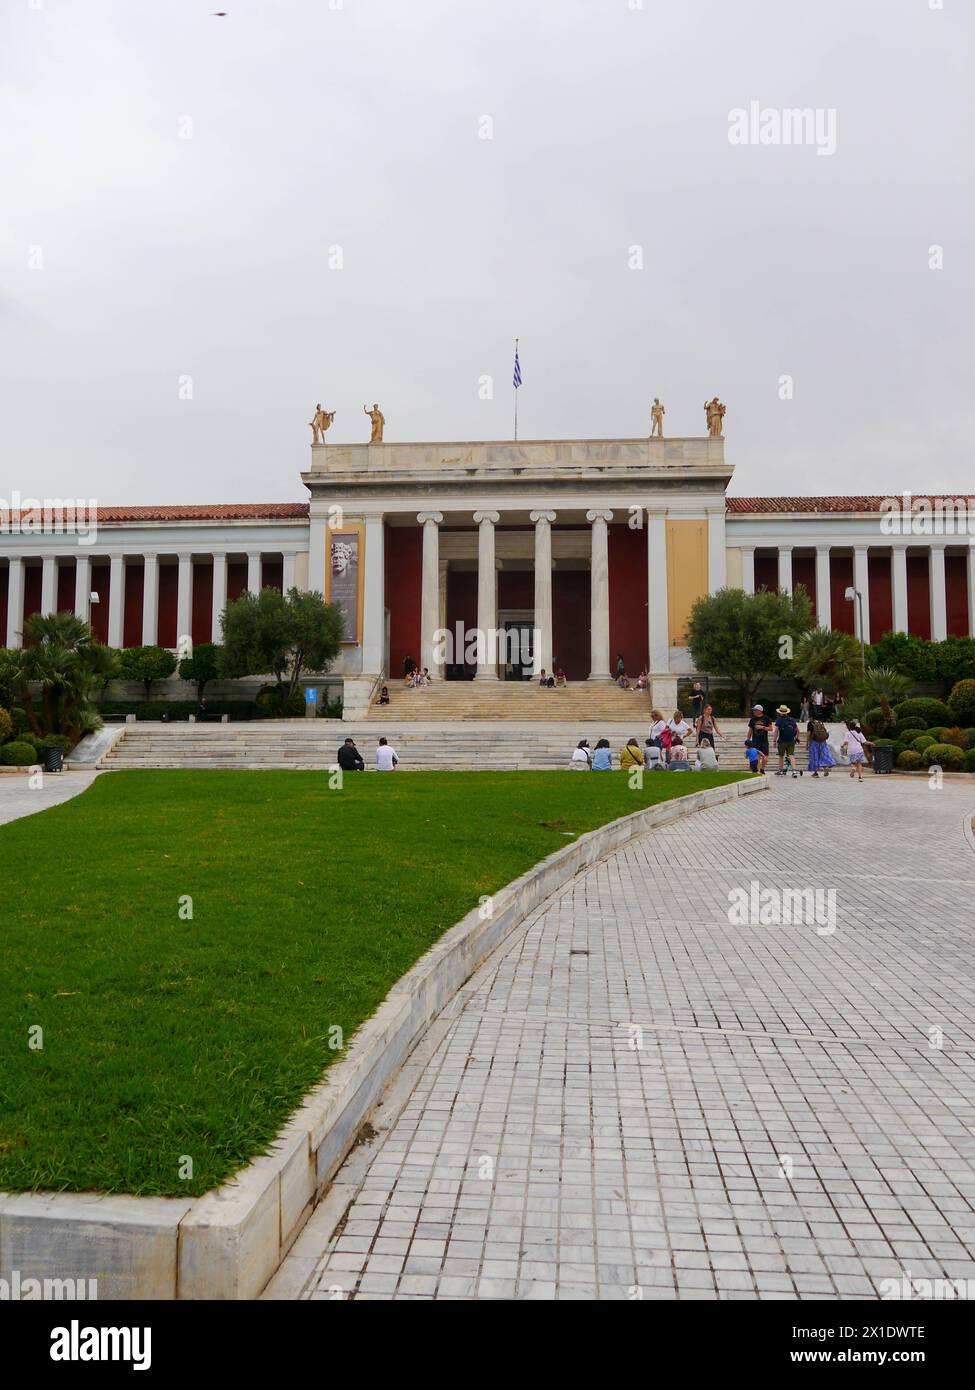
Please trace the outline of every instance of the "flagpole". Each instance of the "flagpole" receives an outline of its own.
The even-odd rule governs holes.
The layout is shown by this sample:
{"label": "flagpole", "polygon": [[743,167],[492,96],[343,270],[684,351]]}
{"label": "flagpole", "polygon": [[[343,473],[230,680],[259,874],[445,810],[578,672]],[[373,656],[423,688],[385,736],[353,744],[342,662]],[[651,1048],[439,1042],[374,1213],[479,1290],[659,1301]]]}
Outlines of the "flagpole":
{"label": "flagpole", "polygon": [[[516,382],[514,385],[514,440],[517,441],[518,437],[518,387]],[[515,352],[515,361],[518,362],[518,349],[519,341],[516,337]]]}

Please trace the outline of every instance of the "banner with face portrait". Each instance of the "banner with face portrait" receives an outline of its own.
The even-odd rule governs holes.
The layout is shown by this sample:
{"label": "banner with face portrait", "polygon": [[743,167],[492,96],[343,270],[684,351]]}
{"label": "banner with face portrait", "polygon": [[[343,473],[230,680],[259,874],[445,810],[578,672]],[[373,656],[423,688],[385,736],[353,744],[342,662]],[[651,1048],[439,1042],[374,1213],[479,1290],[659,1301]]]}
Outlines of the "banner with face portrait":
{"label": "banner with face portrait", "polygon": [[361,525],[327,530],[328,554],[326,592],[326,601],[339,607],[344,615],[342,642],[353,644],[361,642],[364,529]]}

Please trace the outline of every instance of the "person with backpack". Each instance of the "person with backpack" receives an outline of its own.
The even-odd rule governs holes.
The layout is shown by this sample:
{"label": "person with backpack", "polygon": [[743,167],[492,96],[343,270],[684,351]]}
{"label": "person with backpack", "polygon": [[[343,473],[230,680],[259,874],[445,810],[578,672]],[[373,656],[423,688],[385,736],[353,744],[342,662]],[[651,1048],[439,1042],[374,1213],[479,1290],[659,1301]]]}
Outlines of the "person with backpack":
{"label": "person with backpack", "polygon": [[752,716],[748,723],[748,744],[757,750],[758,756],[758,772],[764,775],[767,763],[769,751],[769,731],[772,726],[772,722],[764,712],[762,705],[758,704],[753,707]]}
{"label": "person with backpack", "polygon": [[813,777],[818,777],[821,770],[826,778],[829,774],[829,770],[836,765],[829,748],[829,735],[825,725],[819,718],[813,717],[807,724],[807,766]]}
{"label": "person with backpack", "polygon": [[792,765],[799,728],[798,724],[787,705],[782,704],[777,708],[774,722],[779,763],[779,767],[776,775],[782,776],[786,775],[786,761],[794,776],[797,775]]}

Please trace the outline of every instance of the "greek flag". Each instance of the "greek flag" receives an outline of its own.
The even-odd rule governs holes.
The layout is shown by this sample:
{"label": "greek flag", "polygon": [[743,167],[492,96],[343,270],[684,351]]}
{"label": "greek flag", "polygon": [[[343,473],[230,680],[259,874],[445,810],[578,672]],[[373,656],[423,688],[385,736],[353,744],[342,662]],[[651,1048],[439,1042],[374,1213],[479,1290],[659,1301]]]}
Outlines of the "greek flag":
{"label": "greek flag", "polygon": [[516,390],[522,384],[522,380],[517,341],[516,345],[514,361],[513,380],[513,385]]}

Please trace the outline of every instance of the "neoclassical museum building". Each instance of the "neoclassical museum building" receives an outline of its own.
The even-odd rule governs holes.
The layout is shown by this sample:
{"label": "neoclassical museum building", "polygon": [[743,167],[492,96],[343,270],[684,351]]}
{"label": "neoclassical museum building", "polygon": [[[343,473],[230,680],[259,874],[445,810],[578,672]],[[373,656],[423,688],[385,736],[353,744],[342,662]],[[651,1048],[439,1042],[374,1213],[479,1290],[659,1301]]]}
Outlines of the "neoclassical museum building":
{"label": "neoclassical museum building", "polygon": [[[890,515],[891,500],[878,497],[728,497],[733,468],[726,462],[724,437],[312,445],[306,503],[101,507],[76,530],[57,506],[0,512],[0,639],[18,647],[25,617],[37,611],[72,610],[90,620],[99,638],[114,646],[220,641],[220,614],[228,601],[264,586],[320,591],[344,608],[346,643],[330,676],[344,680],[347,710],[361,709],[379,676],[401,674],[408,655],[448,679],[525,679],[533,669],[563,667],[570,681],[608,679],[621,652],[628,671],[650,670],[656,699],[672,705],[677,677],[692,670],[684,630],[693,601],[722,587],[808,589],[820,625],[859,633],[859,609],[867,642],[892,629],[938,639],[950,634],[975,634],[975,552],[966,525],[920,528]],[[522,640],[465,652],[463,640],[444,652],[442,633],[514,633]]]}

